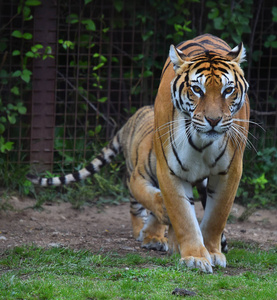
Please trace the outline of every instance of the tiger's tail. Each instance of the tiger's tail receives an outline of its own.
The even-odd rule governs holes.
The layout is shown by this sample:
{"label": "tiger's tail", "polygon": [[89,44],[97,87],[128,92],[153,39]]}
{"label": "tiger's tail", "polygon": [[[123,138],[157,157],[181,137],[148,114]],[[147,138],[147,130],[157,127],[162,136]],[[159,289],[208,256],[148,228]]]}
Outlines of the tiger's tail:
{"label": "tiger's tail", "polygon": [[26,178],[33,183],[42,187],[66,185],[72,182],[76,182],[84,179],[94,174],[99,172],[101,168],[110,163],[114,157],[120,153],[122,149],[120,141],[121,137],[122,129],[117,132],[117,133],[109,143],[106,147],[104,147],[98,155],[85,167],[79,171],[69,174],[62,176],[55,177],[51,178],[47,178],[41,177],[31,174],[27,174]]}

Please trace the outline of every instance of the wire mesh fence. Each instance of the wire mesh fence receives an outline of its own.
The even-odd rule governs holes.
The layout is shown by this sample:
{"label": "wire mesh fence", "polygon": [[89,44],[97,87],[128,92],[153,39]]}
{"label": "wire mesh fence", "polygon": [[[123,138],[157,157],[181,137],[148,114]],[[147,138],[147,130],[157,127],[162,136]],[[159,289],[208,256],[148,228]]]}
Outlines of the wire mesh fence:
{"label": "wire mesh fence", "polygon": [[[79,0],[59,1],[42,1],[40,6],[30,7],[32,18],[28,20],[18,12],[19,1],[2,0],[0,5],[1,27],[0,51],[2,51],[1,68],[1,98],[4,105],[22,102],[27,109],[26,113],[21,115],[17,110],[16,122],[7,124],[2,136],[14,143],[12,150],[2,155],[6,162],[20,164],[36,164],[39,169],[51,169],[55,166],[71,168],[92,157],[97,148],[112,136],[136,109],[144,105],[153,104],[158,87],[161,69],[168,54],[169,46],[209,31],[215,35],[222,36],[222,30],[209,26],[216,21],[211,14],[216,9],[207,6],[204,0],[199,2],[187,1],[184,11],[175,16],[172,4],[166,1],[162,7],[161,1],[83,1]],[[257,138],[250,137],[252,143],[258,150],[267,147],[276,147],[277,133],[277,71],[276,30],[276,23],[272,16],[273,7],[272,2],[258,0],[249,8],[249,30],[242,35],[248,54],[248,63],[244,68],[247,79],[250,84],[251,119],[265,127],[266,133],[257,126],[252,126],[251,133]],[[31,70],[32,74],[30,81],[22,81],[23,69]],[[31,33],[32,39],[15,37],[13,32]],[[230,34],[224,39],[235,47],[234,37]],[[37,52],[31,50],[33,45],[43,45]],[[26,56],[28,52],[39,53],[41,57]],[[11,92],[15,85],[19,89]],[[17,71],[22,73],[15,77]],[[20,54],[16,55],[16,49]]]}

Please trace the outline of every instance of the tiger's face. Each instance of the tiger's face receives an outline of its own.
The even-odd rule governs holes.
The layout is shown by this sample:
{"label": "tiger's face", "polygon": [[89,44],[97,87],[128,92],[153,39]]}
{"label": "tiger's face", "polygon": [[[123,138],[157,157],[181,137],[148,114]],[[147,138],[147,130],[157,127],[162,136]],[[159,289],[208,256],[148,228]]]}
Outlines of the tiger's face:
{"label": "tiger's face", "polygon": [[243,105],[249,84],[245,80],[243,72],[239,65],[244,60],[244,49],[242,44],[235,48],[225,57],[211,51],[207,51],[200,55],[192,57],[187,57],[179,50],[172,45],[170,49],[170,56],[176,75],[171,84],[171,94],[174,107],[183,114],[185,119],[190,121],[190,135],[194,134],[199,135],[203,138],[211,140],[217,139],[225,133],[230,130],[235,115]]}

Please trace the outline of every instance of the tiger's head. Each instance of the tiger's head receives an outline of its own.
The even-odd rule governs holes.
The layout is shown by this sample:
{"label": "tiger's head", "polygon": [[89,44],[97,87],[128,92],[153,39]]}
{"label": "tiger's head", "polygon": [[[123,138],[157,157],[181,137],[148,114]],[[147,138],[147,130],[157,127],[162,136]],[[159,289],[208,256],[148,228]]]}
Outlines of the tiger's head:
{"label": "tiger's head", "polygon": [[244,77],[244,73],[239,64],[245,60],[245,50],[242,43],[224,56],[221,54],[208,50],[191,57],[186,56],[183,52],[171,45],[169,55],[175,71],[175,76],[171,83],[171,95],[173,104],[176,109],[183,114],[186,119],[190,121],[191,130],[197,133],[203,138],[211,140],[216,139],[224,134],[231,128],[234,117],[244,104],[246,95],[248,88],[248,84]]}

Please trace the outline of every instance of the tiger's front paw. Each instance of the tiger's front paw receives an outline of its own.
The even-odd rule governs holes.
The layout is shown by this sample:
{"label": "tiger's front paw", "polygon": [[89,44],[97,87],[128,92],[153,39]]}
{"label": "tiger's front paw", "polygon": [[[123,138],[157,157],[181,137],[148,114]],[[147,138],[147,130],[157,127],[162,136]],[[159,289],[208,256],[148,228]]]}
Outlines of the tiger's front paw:
{"label": "tiger's front paw", "polygon": [[212,266],[208,259],[201,257],[188,256],[180,259],[180,263],[183,264],[185,263],[187,267],[192,269],[196,268],[205,273],[213,273]]}
{"label": "tiger's front paw", "polygon": [[212,264],[215,266],[220,266],[225,268],[226,266],[226,258],[224,254],[217,251],[218,252],[210,252],[211,260],[212,260]]}

